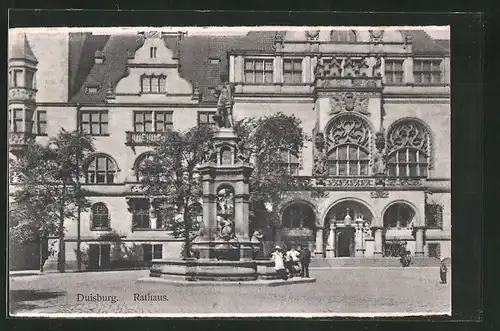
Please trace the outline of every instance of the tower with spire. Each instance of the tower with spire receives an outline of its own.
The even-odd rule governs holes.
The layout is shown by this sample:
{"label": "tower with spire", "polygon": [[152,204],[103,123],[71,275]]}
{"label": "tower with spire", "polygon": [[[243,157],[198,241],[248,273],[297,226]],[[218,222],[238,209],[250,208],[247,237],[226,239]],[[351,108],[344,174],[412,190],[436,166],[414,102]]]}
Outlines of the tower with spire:
{"label": "tower with spire", "polygon": [[25,33],[11,34],[11,40],[9,44],[9,54],[8,67],[9,79],[8,100],[9,122],[9,143],[10,151],[15,155],[20,155],[33,137],[32,128],[33,114],[36,108],[36,74],[38,61],[33,52]]}

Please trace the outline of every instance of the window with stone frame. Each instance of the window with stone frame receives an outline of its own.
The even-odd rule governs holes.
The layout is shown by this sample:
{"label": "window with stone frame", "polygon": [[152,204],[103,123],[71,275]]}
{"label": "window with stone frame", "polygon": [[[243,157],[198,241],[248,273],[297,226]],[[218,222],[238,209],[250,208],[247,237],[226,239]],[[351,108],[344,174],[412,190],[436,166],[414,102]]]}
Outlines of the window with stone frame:
{"label": "window with stone frame", "polygon": [[198,114],[198,121],[197,119],[198,126],[203,125],[208,125],[212,127],[215,127],[216,124],[214,118],[213,120],[213,116],[217,113],[216,112],[210,111],[199,111]]}
{"label": "window with stone frame", "polygon": [[91,111],[79,111],[79,124],[80,132],[94,136],[108,136],[108,110],[93,110]]}
{"label": "window with stone frame", "polygon": [[387,161],[388,176],[393,177],[428,177],[430,146],[430,134],[425,126],[421,123],[415,120],[404,120],[397,123],[390,128],[387,135],[387,147],[388,163]]}
{"label": "window with stone frame", "polygon": [[143,173],[144,167],[146,162],[151,161],[153,160],[154,152],[145,152],[138,157],[134,163],[134,173],[136,181],[139,182],[141,181],[144,175]]}
{"label": "window with stone frame", "polygon": [[85,169],[85,180],[87,184],[109,184],[114,183],[115,176],[117,172],[117,167],[114,161],[107,155],[100,154],[92,157],[88,163]]}
{"label": "window with stone frame", "polygon": [[426,222],[426,226],[429,228],[442,228],[443,226],[443,206],[440,204],[426,204],[425,206]]}
{"label": "window with stone frame", "polygon": [[9,128],[11,132],[24,132],[23,124],[24,110],[19,108],[15,108],[13,109],[9,109]]}
{"label": "window with stone frame", "polygon": [[362,118],[358,116],[350,114],[346,114],[340,116],[331,122],[326,131],[328,176],[366,176],[370,175],[370,171],[369,167],[370,161],[370,156],[371,130],[367,122]]}
{"label": "window with stone frame", "polygon": [[432,258],[436,258],[440,259],[441,257],[441,253],[440,244],[438,243],[429,243],[427,244],[428,252],[428,257]]}
{"label": "window with stone frame", "polygon": [[279,158],[279,166],[284,168],[287,173],[288,174],[292,176],[298,176],[299,171],[300,167],[300,160],[298,155],[299,153],[292,151],[288,149],[280,149],[278,150]]}
{"label": "window with stone frame", "polygon": [[137,199],[134,204],[132,212],[132,229],[151,229],[150,210],[150,205],[149,200],[145,199]]}
{"label": "window with stone frame", "polygon": [[173,129],[173,111],[134,111],[134,132],[163,132]]}
{"label": "window with stone frame", "polygon": [[141,93],[146,94],[155,94],[166,93],[166,76],[161,74],[162,75],[149,75],[143,74],[145,75],[141,75]]}
{"label": "window with stone frame", "polygon": [[23,74],[23,70],[19,69],[14,69],[10,71],[10,86],[13,87],[24,87]]}
{"label": "window with stone frame", "polygon": [[283,59],[283,75],[284,83],[287,84],[297,84],[302,83],[302,59]]}
{"label": "window with stone frame", "polygon": [[424,60],[414,59],[413,64],[413,71],[415,84],[429,85],[442,83],[442,67],[441,69],[442,59],[435,59],[431,60],[427,59]]}
{"label": "window with stone frame", "polygon": [[143,252],[143,260],[146,262],[150,262],[154,259],[162,259],[162,255],[163,245],[161,244],[142,244]]}
{"label": "window with stone frame", "polygon": [[245,83],[258,84],[273,84],[274,66],[274,59],[244,59],[244,71]]}
{"label": "window with stone frame", "polygon": [[101,230],[106,229],[106,230],[110,228],[110,222],[109,211],[107,207],[104,203],[96,203],[92,205],[91,210],[91,230]]}
{"label": "window with stone frame", "polygon": [[404,61],[401,59],[402,60],[390,59],[386,59],[385,62],[385,69],[384,73],[385,79],[385,84],[402,84],[403,82],[403,76],[404,72],[403,65]]}
{"label": "window with stone frame", "polygon": [[34,135],[43,136],[47,135],[47,112],[44,110],[37,110],[35,114],[35,125],[32,126]]}
{"label": "window with stone frame", "polygon": [[409,228],[413,222],[415,215],[413,208],[406,204],[402,203],[397,203],[390,206],[385,212],[383,218],[384,223],[384,227],[401,229],[405,228]]}

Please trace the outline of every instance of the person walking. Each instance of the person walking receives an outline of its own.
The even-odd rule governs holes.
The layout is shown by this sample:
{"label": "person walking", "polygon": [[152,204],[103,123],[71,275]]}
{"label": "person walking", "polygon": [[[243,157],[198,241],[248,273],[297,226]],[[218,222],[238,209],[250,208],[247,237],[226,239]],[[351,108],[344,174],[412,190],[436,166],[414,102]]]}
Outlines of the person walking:
{"label": "person walking", "polygon": [[447,269],[446,265],[444,261],[441,262],[440,270],[440,274],[441,284],[446,284],[447,282]]}
{"label": "person walking", "polygon": [[309,278],[309,266],[311,258],[311,253],[308,247],[307,246],[303,246],[301,250],[299,258],[300,260],[301,267],[301,271],[300,276],[303,277]]}
{"label": "person walking", "polygon": [[275,264],[275,270],[278,274],[283,280],[287,280],[288,279],[287,274],[285,269],[284,258],[282,251],[280,246],[276,246],[274,251],[271,255],[271,259]]}

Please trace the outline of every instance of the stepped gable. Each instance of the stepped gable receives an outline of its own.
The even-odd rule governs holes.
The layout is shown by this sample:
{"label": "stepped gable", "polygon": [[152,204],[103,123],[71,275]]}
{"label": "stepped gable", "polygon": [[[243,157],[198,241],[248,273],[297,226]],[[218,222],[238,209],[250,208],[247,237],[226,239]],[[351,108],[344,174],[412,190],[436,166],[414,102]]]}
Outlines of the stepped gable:
{"label": "stepped gable", "polygon": [[9,46],[9,60],[18,59],[30,61],[34,63],[38,63],[38,61],[32,50],[25,33],[14,33],[9,34],[10,39]]}
{"label": "stepped gable", "polygon": [[[179,42],[174,38],[168,37],[164,38],[165,45],[177,56],[178,47],[180,51],[179,68],[180,76],[190,81],[194,87],[198,86],[203,94],[203,102],[216,102],[214,96],[209,92],[209,88],[214,87],[221,83],[221,75],[227,75],[229,71],[228,66],[228,57],[227,52],[233,49],[238,50],[256,50],[269,51],[273,49],[275,32],[270,31],[260,32],[249,32],[246,36],[186,36]],[[105,103],[108,82],[110,78],[113,86],[126,74],[127,50],[135,51],[140,48],[142,39],[135,35],[88,36],[88,40],[84,42],[84,46],[78,45],[81,41],[74,37],[70,48],[74,50],[81,49],[81,60],[73,53],[70,57],[70,68],[78,68],[73,75],[74,87],[75,92],[71,99],[72,102],[85,103]],[[94,64],[94,52],[102,48],[105,58],[104,64]],[[100,85],[99,93],[88,95],[85,90],[86,86],[95,86]],[[219,64],[212,64],[210,59],[219,59]],[[99,47],[106,37],[108,39],[103,47]]]}
{"label": "stepped gable", "polygon": [[430,55],[428,56],[437,55],[445,56],[449,55],[449,48],[443,47],[443,44],[438,42],[428,35],[425,31],[421,30],[402,30],[403,34],[412,38],[412,48],[413,54],[418,55]]}

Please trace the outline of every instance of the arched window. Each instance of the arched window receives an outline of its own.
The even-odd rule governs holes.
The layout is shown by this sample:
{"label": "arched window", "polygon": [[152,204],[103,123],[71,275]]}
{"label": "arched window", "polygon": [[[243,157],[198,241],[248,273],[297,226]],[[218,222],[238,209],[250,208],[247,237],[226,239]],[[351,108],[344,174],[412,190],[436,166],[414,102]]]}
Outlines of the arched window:
{"label": "arched window", "polygon": [[152,161],[154,154],[153,152],[145,152],[138,157],[134,163],[134,172],[137,182],[141,182],[143,175],[143,170],[146,162],[148,161]]}
{"label": "arched window", "polygon": [[114,182],[115,175],[117,171],[117,168],[114,162],[109,156],[103,155],[97,155],[92,158],[88,164],[85,172],[86,176],[86,183],[91,184],[108,184]]}
{"label": "arched window", "polygon": [[397,228],[399,229],[404,228],[408,228],[413,222],[415,215],[413,208],[408,205],[401,203],[396,203],[388,208],[384,214],[384,226],[390,228]]}
{"label": "arched window", "polygon": [[352,30],[332,30],[330,34],[330,40],[333,42],[337,42],[352,43],[356,42],[356,33]]}
{"label": "arched window", "polygon": [[369,175],[369,152],[371,137],[371,130],[366,121],[358,116],[348,114],[337,117],[328,127],[326,136],[327,142],[327,153],[328,175],[333,176],[365,176]]}
{"label": "arched window", "polygon": [[109,212],[107,206],[103,203],[96,203],[92,206],[91,211],[91,226],[92,230],[105,229],[109,229],[110,227],[110,223]]}
{"label": "arched window", "polygon": [[282,219],[282,223],[284,227],[289,228],[306,228],[313,229],[315,225],[315,215],[313,209],[308,205],[304,203],[297,202],[288,206],[283,212]]}
{"label": "arched window", "polygon": [[387,166],[389,176],[398,177],[426,177],[428,174],[430,141],[430,135],[426,127],[420,122],[413,120],[406,120],[395,124],[388,132],[387,139],[387,149],[388,161]]}

